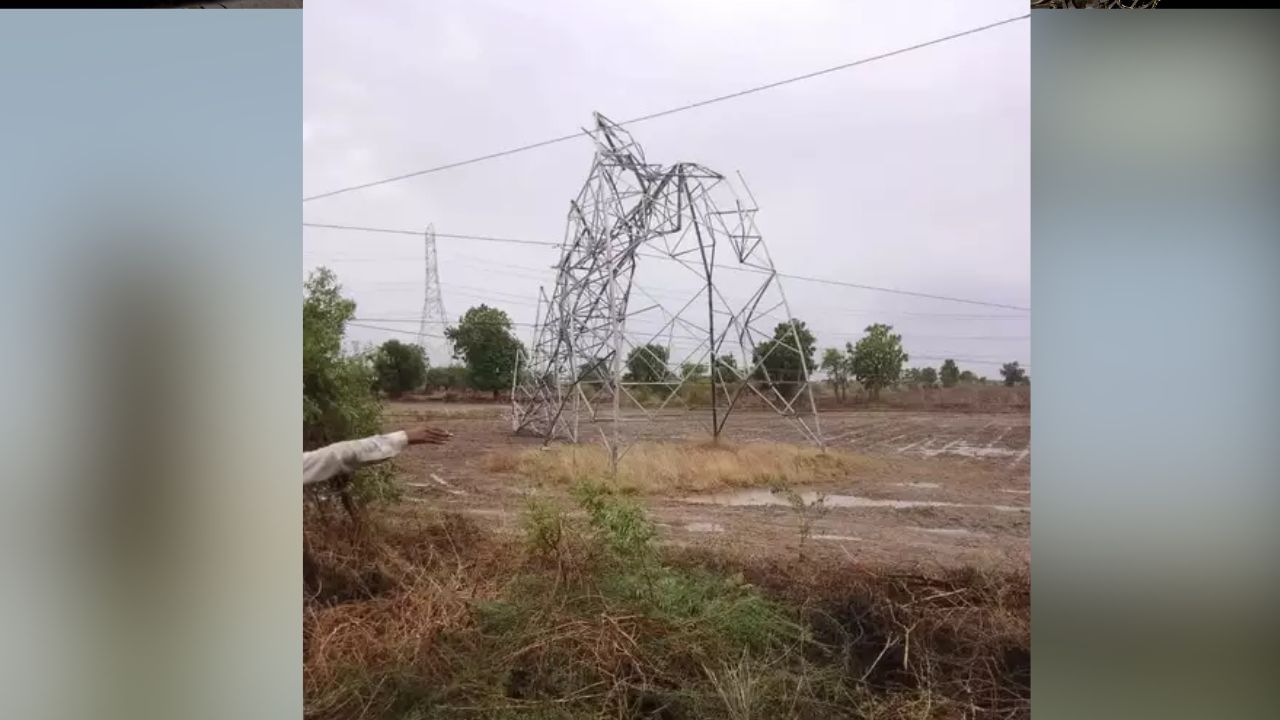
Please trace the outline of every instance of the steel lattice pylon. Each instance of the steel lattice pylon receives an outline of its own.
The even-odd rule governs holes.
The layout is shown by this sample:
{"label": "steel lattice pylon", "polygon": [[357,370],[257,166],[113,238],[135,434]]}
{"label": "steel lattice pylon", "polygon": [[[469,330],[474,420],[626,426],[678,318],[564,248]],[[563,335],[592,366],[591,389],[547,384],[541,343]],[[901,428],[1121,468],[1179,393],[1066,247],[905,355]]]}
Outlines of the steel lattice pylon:
{"label": "steel lattice pylon", "polygon": [[[691,162],[664,166],[646,163],[641,147],[620,127],[597,113],[591,136],[597,148],[588,180],[571,205],[552,295],[541,290],[532,342],[513,379],[513,429],[578,442],[583,421],[596,425],[616,464],[626,440],[620,427],[626,422],[655,420],[672,410],[689,411],[682,389],[693,380],[710,386],[708,431],[718,439],[731,412],[748,398],[791,419],[806,438],[823,446],[800,335],[790,321],[792,316],[772,261],[756,227],[754,201],[744,205],[725,176]],[[771,377],[765,361],[772,352],[791,352],[800,365],[792,377]],[[664,284],[684,281],[684,287],[663,293],[641,283],[642,270],[665,266],[667,272],[656,277]]]}
{"label": "steel lattice pylon", "polygon": [[429,362],[435,365],[447,365],[452,355],[452,350],[444,334],[447,322],[447,317],[442,298],[439,279],[434,227],[429,225],[424,234],[424,295],[418,339],[418,344],[427,356]]}

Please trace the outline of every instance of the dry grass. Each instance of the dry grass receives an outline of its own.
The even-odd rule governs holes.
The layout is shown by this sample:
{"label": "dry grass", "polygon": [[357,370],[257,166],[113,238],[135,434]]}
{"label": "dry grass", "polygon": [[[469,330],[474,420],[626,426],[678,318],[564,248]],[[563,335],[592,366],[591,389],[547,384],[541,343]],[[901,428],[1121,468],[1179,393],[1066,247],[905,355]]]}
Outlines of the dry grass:
{"label": "dry grass", "polygon": [[1030,577],[1027,571],[1010,572],[967,568],[938,571],[914,571],[826,562],[796,563],[732,557],[694,548],[672,551],[681,556],[678,562],[697,565],[715,572],[742,572],[751,584],[803,611],[820,645],[838,649],[844,672],[858,678],[863,690],[862,717],[912,718],[931,717],[1027,717],[1030,712]]}
{"label": "dry grass", "polygon": [[[620,462],[618,479],[610,484],[622,491],[649,494],[693,493],[734,488],[819,483],[882,470],[886,462],[881,459],[832,450],[823,452],[814,447],[779,443],[753,443],[745,445],[704,442],[682,443],[642,443],[631,446]],[[610,477],[607,449],[598,445],[560,445],[541,449],[493,454],[487,460],[487,469],[494,472],[516,473],[537,481],[569,486],[578,480]]]}
{"label": "dry grass", "polygon": [[[408,524],[371,523],[362,534],[309,519],[305,540],[317,566],[304,601],[304,693],[307,718],[726,718],[1021,718],[1029,716],[1029,583],[1025,574],[999,575],[967,571],[928,576],[821,562],[787,563],[690,551],[665,555],[649,574],[576,562],[572,569],[528,553],[518,541],[484,532],[462,519],[447,516],[437,521]],[[563,541],[590,544],[589,536],[569,535]]]}
{"label": "dry grass", "polygon": [[505,408],[498,405],[454,405],[438,402],[416,402],[400,400],[386,403],[383,414],[384,419],[390,423],[403,425],[412,422],[426,422],[456,420],[491,419],[499,418]]}

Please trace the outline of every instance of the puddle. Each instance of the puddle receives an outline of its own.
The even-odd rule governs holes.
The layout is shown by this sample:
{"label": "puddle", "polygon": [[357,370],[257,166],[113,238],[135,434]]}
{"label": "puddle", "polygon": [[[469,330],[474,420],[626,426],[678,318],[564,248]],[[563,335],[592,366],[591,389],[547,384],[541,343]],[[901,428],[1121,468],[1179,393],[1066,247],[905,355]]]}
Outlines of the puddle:
{"label": "puddle", "polygon": [[[1008,512],[1028,511],[1030,508],[1001,505],[976,505],[939,501],[879,499],[851,495],[827,494],[824,503],[826,507],[847,508],[881,508],[904,509],[930,507],[980,508]],[[736,492],[683,498],[683,502],[737,507],[746,506],[777,506],[788,507],[789,503],[785,498],[775,494],[767,489],[752,489]],[[818,499],[818,493],[810,491],[799,494],[805,504],[812,504]]]}
{"label": "puddle", "polygon": [[816,534],[811,536],[812,539],[822,540],[843,541],[853,541],[864,542],[863,539],[855,536],[828,534]]}
{"label": "puddle", "polygon": [[933,489],[940,488],[942,484],[931,482],[906,482],[902,483],[895,483],[895,486],[928,489]]}
{"label": "puddle", "polygon": [[923,447],[913,444],[899,449],[898,452],[903,453],[917,454],[927,457],[934,457],[945,454],[973,458],[1012,458],[1018,456],[1025,451],[1010,448],[990,446],[979,446],[960,441],[953,441],[937,447],[930,447],[928,443]]}

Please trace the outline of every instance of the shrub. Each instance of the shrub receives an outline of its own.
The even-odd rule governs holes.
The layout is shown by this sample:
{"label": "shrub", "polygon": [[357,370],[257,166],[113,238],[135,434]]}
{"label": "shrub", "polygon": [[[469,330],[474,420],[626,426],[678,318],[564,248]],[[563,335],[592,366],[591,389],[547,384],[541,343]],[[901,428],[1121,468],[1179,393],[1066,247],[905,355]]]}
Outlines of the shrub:
{"label": "shrub", "polygon": [[[304,286],[303,319],[303,449],[311,449],[335,442],[375,434],[381,430],[382,405],[375,389],[377,377],[368,355],[343,355],[341,345],[346,323],[355,315],[356,302],[342,296],[335,274],[326,268],[319,268],[311,274]],[[362,501],[396,499],[397,492],[388,467],[376,466],[355,472],[352,485],[353,495]]]}

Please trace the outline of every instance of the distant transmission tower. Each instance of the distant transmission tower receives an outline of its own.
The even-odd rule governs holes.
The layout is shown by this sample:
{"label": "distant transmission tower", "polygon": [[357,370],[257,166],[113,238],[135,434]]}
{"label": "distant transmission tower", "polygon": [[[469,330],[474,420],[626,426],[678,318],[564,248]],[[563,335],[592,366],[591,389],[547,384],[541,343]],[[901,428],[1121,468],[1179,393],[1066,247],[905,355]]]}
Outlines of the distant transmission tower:
{"label": "distant transmission tower", "polygon": [[[571,206],[554,291],[540,298],[533,341],[513,381],[513,428],[578,442],[581,423],[594,427],[609,450],[614,466],[630,441],[663,418],[706,408],[705,430],[718,440],[733,410],[747,406],[773,412],[792,421],[799,434],[821,447],[823,443],[809,377],[805,345],[755,221],[755,201],[743,202],[724,175],[694,163],[664,166],[647,162],[641,148],[627,132],[597,112],[592,136],[597,148],[589,178]],[[624,424],[636,431],[623,434]]]}
{"label": "distant transmission tower", "polygon": [[438,258],[436,248],[434,226],[429,224],[424,235],[424,262],[425,272],[423,305],[418,340],[419,345],[427,355],[429,363],[433,366],[442,366],[451,363],[452,349],[444,334],[448,318],[443,302],[438,274]]}

